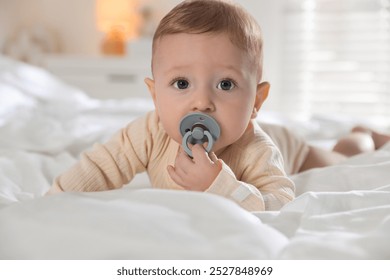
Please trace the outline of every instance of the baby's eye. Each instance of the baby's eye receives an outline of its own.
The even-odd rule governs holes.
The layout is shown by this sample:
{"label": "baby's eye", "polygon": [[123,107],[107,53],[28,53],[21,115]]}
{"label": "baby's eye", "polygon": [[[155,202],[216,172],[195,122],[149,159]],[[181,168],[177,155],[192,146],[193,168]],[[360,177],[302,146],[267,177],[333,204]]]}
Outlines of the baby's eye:
{"label": "baby's eye", "polygon": [[217,88],[222,90],[229,91],[227,90],[232,90],[235,86],[234,82],[230,80],[224,79],[226,80],[222,80],[218,85]]}
{"label": "baby's eye", "polygon": [[189,85],[189,82],[187,80],[183,79],[179,79],[173,82],[173,86],[178,89],[187,89]]}

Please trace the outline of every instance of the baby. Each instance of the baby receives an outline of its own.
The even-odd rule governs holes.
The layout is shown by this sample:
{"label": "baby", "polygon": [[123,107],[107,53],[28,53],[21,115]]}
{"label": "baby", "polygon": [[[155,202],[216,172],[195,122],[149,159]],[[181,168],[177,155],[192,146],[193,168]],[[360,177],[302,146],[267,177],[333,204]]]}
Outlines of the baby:
{"label": "baby", "polygon": [[[165,189],[190,190],[216,194],[232,200],[249,211],[277,210],[294,198],[294,183],[287,177],[283,167],[283,162],[280,152],[255,121],[258,112],[268,95],[269,83],[261,82],[262,74],[262,40],[259,26],[251,16],[240,7],[229,2],[214,0],[195,0],[182,2],[167,14],[160,23],[153,38],[152,69],[153,79],[147,78],[145,81],[153,99],[155,110],[132,122],[105,144],[95,144],[92,150],[83,153],[78,163],[56,179],[49,193],[64,191],[101,191],[119,188],[128,183],[138,173],[146,171],[153,187]],[[179,126],[183,117],[192,112],[205,114],[211,117],[218,123],[221,132],[210,152],[206,152],[202,144],[196,144],[191,147],[192,157],[188,156],[181,145],[182,139]]]}

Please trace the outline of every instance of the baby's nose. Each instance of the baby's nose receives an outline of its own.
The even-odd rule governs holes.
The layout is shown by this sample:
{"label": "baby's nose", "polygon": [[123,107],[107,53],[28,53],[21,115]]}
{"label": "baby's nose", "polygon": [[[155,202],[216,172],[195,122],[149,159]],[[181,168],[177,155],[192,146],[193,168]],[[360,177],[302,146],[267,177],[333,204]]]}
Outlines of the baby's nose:
{"label": "baby's nose", "polygon": [[215,110],[215,105],[209,93],[205,92],[199,92],[194,95],[194,99],[192,103],[193,108],[191,109],[194,111],[207,112],[211,112]]}

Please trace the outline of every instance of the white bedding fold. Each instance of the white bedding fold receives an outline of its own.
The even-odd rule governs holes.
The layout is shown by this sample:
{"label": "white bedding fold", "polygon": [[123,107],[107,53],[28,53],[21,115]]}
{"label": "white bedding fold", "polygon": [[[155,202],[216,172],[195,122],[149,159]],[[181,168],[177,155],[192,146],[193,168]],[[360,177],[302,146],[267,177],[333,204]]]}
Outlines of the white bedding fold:
{"label": "white bedding fold", "polygon": [[289,242],[277,257],[283,259],[390,259],[390,191],[353,191],[335,193],[330,192],[324,193],[309,192],[302,195],[285,207],[278,213],[257,213],[256,216],[266,224],[280,231],[289,238]]}
{"label": "white bedding fold", "polygon": [[66,193],[11,205],[0,211],[0,222],[2,226],[0,232],[0,259],[273,259],[287,242],[287,238],[272,228],[263,224],[251,214],[242,209],[231,201],[209,194],[189,192],[160,190],[122,190],[98,193]]}

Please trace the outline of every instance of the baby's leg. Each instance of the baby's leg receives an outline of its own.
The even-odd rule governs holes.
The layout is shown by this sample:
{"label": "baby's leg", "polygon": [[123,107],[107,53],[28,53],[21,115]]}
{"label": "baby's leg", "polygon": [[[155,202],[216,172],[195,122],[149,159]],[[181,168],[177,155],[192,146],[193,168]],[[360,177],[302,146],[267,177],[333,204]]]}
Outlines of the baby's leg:
{"label": "baby's leg", "polygon": [[362,132],[371,135],[375,145],[375,149],[379,149],[380,148],[385,144],[390,141],[390,135],[382,133],[379,132],[369,128],[361,126],[357,126],[352,129],[352,132]]}
{"label": "baby's leg", "polygon": [[373,151],[381,147],[388,142],[390,142],[390,136],[368,128],[359,126],[353,128],[351,133],[339,139],[331,152],[317,147],[310,146],[310,150],[304,162],[300,168],[299,173],[312,168],[323,167],[340,163],[349,157],[361,153]]}
{"label": "baby's leg", "polygon": [[338,164],[343,161],[347,159],[347,156],[337,152],[323,149],[318,147],[310,146],[309,147],[309,152],[305,160],[300,168],[298,172],[302,172],[307,170],[309,169],[329,166]]}
{"label": "baby's leg", "polygon": [[338,164],[351,156],[362,153],[373,151],[377,148],[379,148],[386,143],[390,141],[390,135],[386,135],[363,127],[355,127],[350,134],[343,137],[338,140],[332,151],[310,146],[310,150],[306,158],[299,171],[300,172],[313,168],[322,167]]}
{"label": "baby's leg", "polygon": [[362,153],[373,151],[375,150],[375,144],[373,139],[371,135],[367,133],[363,132],[353,132],[339,139],[332,151],[340,153],[348,157]]}

